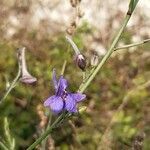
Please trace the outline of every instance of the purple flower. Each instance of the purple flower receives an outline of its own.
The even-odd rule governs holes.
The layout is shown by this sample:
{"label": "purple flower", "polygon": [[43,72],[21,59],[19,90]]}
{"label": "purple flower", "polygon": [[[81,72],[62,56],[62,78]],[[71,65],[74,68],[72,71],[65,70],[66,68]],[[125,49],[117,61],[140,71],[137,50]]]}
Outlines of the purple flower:
{"label": "purple flower", "polygon": [[61,76],[60,77],[58,81],[57,82],[55,70],[53,70],[53,77],[52,77],[55,90],[55,95],[54,95],[50,97],[44,102],[44,106],[49,107],[52,111],[52,112],[56,113],[60,113],[61,111],[66,110],[69,112],[74,113],[72,112],[77,112],[77,103],[83,100],[83,98],[84,100],[86,96],[85,94],[77,93],[71,93],[67,91],[68,84],[66,79]]}

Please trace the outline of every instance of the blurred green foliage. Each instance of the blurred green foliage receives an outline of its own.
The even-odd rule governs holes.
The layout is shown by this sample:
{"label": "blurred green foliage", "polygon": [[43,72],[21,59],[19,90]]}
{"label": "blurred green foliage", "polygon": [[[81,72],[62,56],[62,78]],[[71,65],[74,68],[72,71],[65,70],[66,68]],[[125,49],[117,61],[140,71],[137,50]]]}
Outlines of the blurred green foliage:
{"label": "blurred green foliage", "polygon": [[[72,127],[67,122],[58,129],[53,132],[52,137],[54,139],[56,148],[63,150],[68,150],[72,148],[77,149],[95,149],[100,146],[100,140],[113,115],[113,113],[118,107],[121,104],[124,97],[129,91],[135,87],[148,81],[150,73],[149,71],[150,67],[150,60],[147,56],[150,48],[150,44],[145,44],[133,52],[126,50],[115,52],[116,55],[109,59],[107,63],[86,91],[87,96],[87,100],[81,104],[88,107],[86,112],[78,117],[74,117],[72,121],[76,128],[75,129],[76,133],[74,133]],[[0,138],[4,138],[3,118],[7,116],[10,124],[10,129],[16,139],[17,149],[24,149],[31,144],[42,131],[39,126],[40,120],[37,110],[37,106],[43,104],[44,100],[50,95],[53,94],[53,88],[51,80],[51,72],[53,68],[56,68],[58,76],[61,72],[62,65],[65,59],[67,60],[67,66],[65,72],[65,76],[68,80],[70,84],[70,90],[75,91],[77,90],[82,80],[82,72],[75,66],[71,49],[65,39],[64,34],[60,33],[58,35],[51,37],[45,37],[39,40],[37,37],[38,31],[27,33],[27,39],[33,42],[26,53],[28,67],[31,73],[38,78],[38,82],[34,85],[30,86],[19,83],[15,89],[13,89],[3,104],[0,105]],[[123,110],[118,113],[115,123],[112,128],[113,138],[112,148],[117,150],[122,149],[130,149],[134,138],[138,132],[146,132],[146,137],[144,141],[144,149],[149,150],[149,138],[150,132],[149,121],[149,106],[150,94],[149,89],[146,88],[139,92],[133,94],[129,99],[128,103]],[[11,83],[17,72],[17,67],[16,48],[22,46],[18,44],[13,44],[13,41],[10,42],[2,40],[0,42],[0,88],[0,94],[2,98],[5,91],[6,81],[6,77]],[[75,42],[84,53],[90,53],[88,49],[85,49],[83,41],[83,34],[92,33],[92,29],[85,22],[82,27],[78,29],[74,37]],[[132,35],[127,32],[122,36],[125,43],[130,43]],[[57,116],[52,116],[52,122],[56,117]]]}

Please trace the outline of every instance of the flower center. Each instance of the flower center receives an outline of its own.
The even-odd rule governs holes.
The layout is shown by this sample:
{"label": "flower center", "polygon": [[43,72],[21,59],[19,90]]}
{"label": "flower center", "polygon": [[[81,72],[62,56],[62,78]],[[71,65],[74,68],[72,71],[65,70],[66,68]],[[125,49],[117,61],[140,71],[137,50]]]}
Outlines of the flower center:
{"label": "flower center", "polygon": [[62,95],[61,98],[65,101],[68,94],[66,90],[64,90]]}

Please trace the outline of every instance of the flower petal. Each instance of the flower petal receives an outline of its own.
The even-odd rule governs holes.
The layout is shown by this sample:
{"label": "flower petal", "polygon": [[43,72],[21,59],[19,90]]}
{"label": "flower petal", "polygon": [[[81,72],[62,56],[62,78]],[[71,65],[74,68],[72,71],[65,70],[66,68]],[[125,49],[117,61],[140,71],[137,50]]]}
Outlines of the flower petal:
{"label": "flower petal", "polygon": [[50,108],[54,113],[58,113],[62,111],[63,109],[64,103],[61,97],[56,96],[52,96],[50,97],[44,102],[44,106],[46,106],[50,107]]}
{"label": "flower petal", "polygon": [[78,112],[76,104],[75,106],[72,110],[71,112],[76,113]]}
{"label": "flower petal", "polygon": [[72,94],[71,92],[71,97],[77,102],[79,102],[85,99],[86,97],[86,95],[85,94],[77,93]]}
{"label": "flower petal", "polygon": [[62,77],[64,76],[61,76],[58,82],[58,88],[56,94],[56,95],[61,96],[64,92],[66,89],[68,85],[67,80]]}
{"label": "flower petal", "polygon": [[66,96],[65,105],[65,109],[70,112],[76,112],[76,102],[69,93],[67,97]]}
{"label": "flower petal", "polygon": [[58,83],[56,77],[56,73],[55,69],[53,69],[52,78],[55,90],[59,89],[58,88]]}

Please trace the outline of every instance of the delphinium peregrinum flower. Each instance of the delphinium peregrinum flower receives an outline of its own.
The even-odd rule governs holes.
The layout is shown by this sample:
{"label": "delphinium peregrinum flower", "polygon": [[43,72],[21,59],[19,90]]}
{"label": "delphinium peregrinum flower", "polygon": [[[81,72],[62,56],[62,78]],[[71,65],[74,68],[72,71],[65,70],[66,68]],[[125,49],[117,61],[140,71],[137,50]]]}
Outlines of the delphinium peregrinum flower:
{"label": "delphinium peregrinum flower", "polygon": [[44,102],[44,106],[48,107],[53,111],[51,112],[58,113],[59,113],[65,110],[71,113],[79,112],[77,110],[77,103],[85,99],[86,95],[85,94],[77,93],[72,93],[67,90],[68,84],[67,80],[62,76],[61,75],[58,81],[56,78],[56,74],[54,69],[53,71],[53,76],[52,78],[55,90],[55,95],[54,95],[50,97]]}

